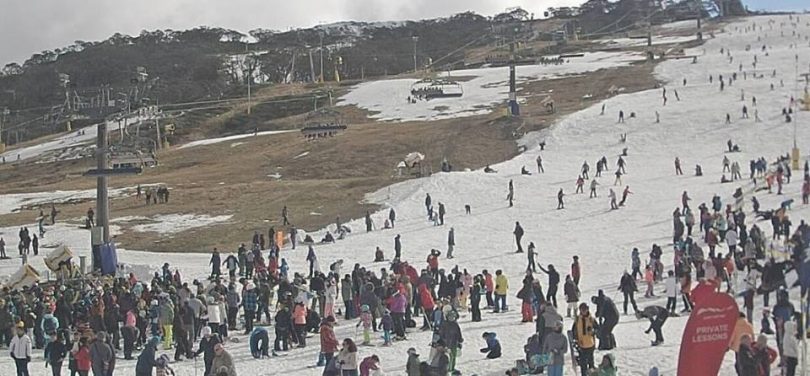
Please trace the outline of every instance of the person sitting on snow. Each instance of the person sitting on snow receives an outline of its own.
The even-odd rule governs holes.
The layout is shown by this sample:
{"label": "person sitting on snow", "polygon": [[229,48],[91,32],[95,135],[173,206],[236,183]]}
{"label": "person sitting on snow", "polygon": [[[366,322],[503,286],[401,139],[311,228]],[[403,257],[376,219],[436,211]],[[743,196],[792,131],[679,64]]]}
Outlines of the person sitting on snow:
{"label": "person sitting on snow", "polygon": [[375,251],[375,257],[374,262],[379,262],[384,261],[384,254],[381,248],[379,247],[377,247]]}
{"label": "person sitting on snow", "polygon": [[497,171],[493,169],[488,165],[484,168],[484,172],[487,173],[497,173]]}
{"label": "person sitting on snow", "polygon": [[485,339],[487,347],[480,349],[480,353],[487,353],[487,359],[498,359],[501,355],[501,347],[500,343],[496,337],[496,333],[490,332],[484,332],[482,336]]}
{"label": "person sitting on snow", "polygon": [[522,166],[521,170],[521,174],[524,175],[531,175],[531,173],[524,167],[526,166]]}
{"label": "person sitting on snow", "polygon": [[334,237],[332,235],[329,231],[327,231],[325,236],[322,238],[321,243],[334,243],[335,241]]}

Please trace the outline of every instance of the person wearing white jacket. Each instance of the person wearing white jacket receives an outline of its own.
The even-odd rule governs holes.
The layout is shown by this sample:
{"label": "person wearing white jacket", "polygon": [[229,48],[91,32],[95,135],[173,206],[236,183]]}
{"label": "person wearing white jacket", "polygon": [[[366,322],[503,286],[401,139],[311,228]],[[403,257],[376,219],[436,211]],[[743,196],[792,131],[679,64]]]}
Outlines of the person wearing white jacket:
{"label": "person wearing white jacket", "polygon": [[796,323],[793,321],[788,321],[784,323],[784,331],[782,341],[782,345],[783,349],[782,356],[785,364],[786,370],[785,376],[794,376],[796,368],[798,364],[799,347],[796,330]]}
{"label": "person wearing white jacket", "polygon": [[730,229],[726,232],[725,239],[726,242],[729,250],[732,254],[736,253],[736,248],[738,244],[738,236],[737,231],[732,228],[728,228]]}
{"label": "person wearing white jacket", "polygon": [[671,313],[674,314],[676,309],[678,292],[680,290],[680,286],[676,277],[673,270],[668,271],[668,277],[665,282],[665,290],[667,298],[667,305],[666,309]]}
{"label": "person wearing white jacket", "polygon": [[219,327],[221,323],[221,316],[218,303],[216,303],[212,297],[208,297],[207,308],[208,323],[213,333],[219,333]]}
{"label": "person wearing white jacket", "polygon": [[32,344],[30,337],[26,334],[21,322],[16,329],[17,333],[11,340],[9,348],[10,354],[15,361],[17,376],[29,376],[28,368],[28,364],[31,360]]}

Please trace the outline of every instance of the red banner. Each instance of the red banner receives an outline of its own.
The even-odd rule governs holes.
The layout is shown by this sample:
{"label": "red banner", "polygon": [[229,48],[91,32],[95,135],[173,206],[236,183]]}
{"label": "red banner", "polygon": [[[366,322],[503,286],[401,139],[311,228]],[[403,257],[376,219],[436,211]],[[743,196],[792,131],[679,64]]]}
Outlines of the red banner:
{"label": "red banner", "polygon": [[678,369],[678,376],[716,376],[718,372],[732,336],[736,321],[739,315],[737,303],[729,294],[713,292],[709,294],[703,294],[697,301],[684,330],[680,349]]}

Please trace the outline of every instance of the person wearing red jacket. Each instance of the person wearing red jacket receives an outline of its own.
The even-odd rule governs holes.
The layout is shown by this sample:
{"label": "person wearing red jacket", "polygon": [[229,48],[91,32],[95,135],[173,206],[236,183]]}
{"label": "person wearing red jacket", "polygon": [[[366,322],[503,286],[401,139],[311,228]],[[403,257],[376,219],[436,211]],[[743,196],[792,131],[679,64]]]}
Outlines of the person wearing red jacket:
{"label": "person wearing red jacket", "polygon": [[581,275],[581,271],[579,261],[579,257],[575,255],[574,257],[573,255],[573,262],[571,265],[571,275],[575,284],[578,288]]}
{"label": "person wearing red jacket", "polygon": [[493,293],[494,291],[494,284],[492,276],[486,269],[481,272],[484,276],[484,283],[486,292],[487,308],[491,308],[494,307]]}
{"label": "person wearing red jacket", "polygon": [[322,321],[320,328],[320,350],[324,357],[326,366],[330,361],[338,350],[339,343],[336,338],[333,326],[335,322],[334,317],[330,316]]}
{"label": "person wearing red jacket", "polygon": [[426,330],[430,329],[430,321],[435,307],[435,303],[431,292],[426,283],[419,284],[418,290],[420,302],[423,310],[423,323],[422,330]]}
{"label": "person wearing red jacket", "polygon": [[78,349],[73,351],[73,355],[76,362],[76,369],[81,376],[87,376],[91,368],[91,361],[89,349],[87,345],[87,338],[81,338],[78,345]]}

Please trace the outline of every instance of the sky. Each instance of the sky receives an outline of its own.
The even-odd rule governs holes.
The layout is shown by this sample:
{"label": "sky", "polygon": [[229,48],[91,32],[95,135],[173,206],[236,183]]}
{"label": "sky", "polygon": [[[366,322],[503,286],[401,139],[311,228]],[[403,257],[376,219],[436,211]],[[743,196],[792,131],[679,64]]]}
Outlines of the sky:
{"label": "sky", "polygon": [[[125,2],[118,0],[0,0],[0,66],[11,61],[21,63],[34,53],[66,46],[77,40],[90,41],[103,40],[117,32],[136,36],[141,30],[170,29],[181,30],[203,25],[233,29],[244,32],[257,28],[281,30],[347,20],[364,21],[379,21],[421,19],[440,17],[471,10],[483,15],[495,15],[509,7],[520,6],[539,17],[547,7],[581,4],[583,0],[329,0],[144,0]],[[798,10],[810,7],[805,0],[743,0],[754,9],[781,9]]]}

